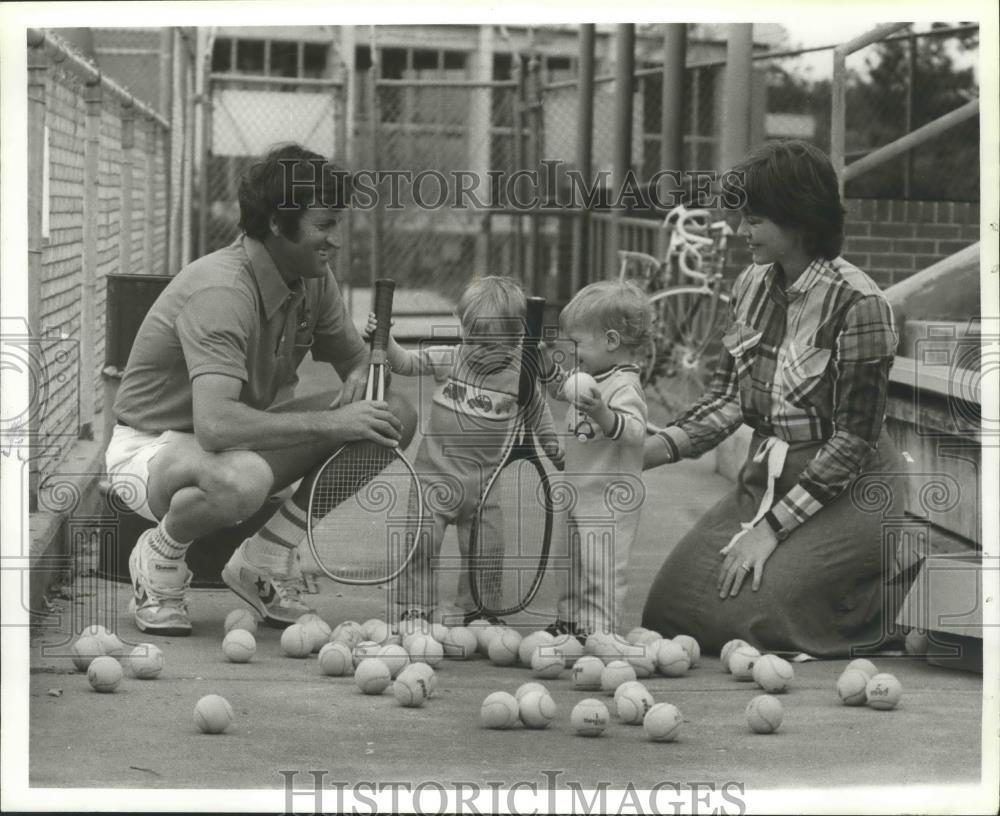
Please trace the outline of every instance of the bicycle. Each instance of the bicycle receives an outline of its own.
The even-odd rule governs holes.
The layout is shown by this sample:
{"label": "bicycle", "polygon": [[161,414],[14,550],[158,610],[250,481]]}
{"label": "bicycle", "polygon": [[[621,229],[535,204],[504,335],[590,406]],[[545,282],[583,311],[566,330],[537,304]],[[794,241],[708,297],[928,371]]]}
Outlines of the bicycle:
{"label": "bicycle", "polygon": [[[664,259],[629,250],[620,250],[620,277],[636,280],[647,290],[654,314],[653,332],[640,364],[642,385],[654,388],[672,418],[695,402],[705,391],[711,376],[713,361],[721,347],[721,337],[729,320],[728,299],[723,274],[729,237],[734,233],[724,220],[713,221],[711,211],[680,206],[667,213],[662,228],[670,230]],[[638,279],[628,271],[638,266]],[[685,277],[698,283],[682,283]]]}

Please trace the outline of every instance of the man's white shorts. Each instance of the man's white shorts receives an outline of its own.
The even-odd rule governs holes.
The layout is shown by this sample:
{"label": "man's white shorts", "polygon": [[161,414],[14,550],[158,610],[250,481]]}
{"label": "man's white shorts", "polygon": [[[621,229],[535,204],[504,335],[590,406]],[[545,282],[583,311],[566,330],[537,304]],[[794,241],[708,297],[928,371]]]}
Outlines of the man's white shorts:
{"label": "man's white shorts", "polygon": [[175,431],[165,431],[161,433],[147,433],[120,424],[115,427],[106,452],[106,465],[110,483],[123,503],[134,512],[153,522],[158,521],[148,504],[148,492],[149,462],[162,449],[173,440],[191,435]]}

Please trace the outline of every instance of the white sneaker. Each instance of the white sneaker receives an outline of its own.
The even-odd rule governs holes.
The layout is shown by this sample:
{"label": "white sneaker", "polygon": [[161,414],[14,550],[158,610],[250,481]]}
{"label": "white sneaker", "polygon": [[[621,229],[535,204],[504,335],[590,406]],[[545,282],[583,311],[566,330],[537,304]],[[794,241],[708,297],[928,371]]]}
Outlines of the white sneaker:
{"label": "white sneaker", "polygon": [[290,560],[290,568],[280,571],[268,566],[259,566],[251,562],[245,554],[246,541],[233,554],[222,571],[222,579],[231,590],[253,607],[266,624],[282,629],[295,622],[301,615],[315,611],[299,599],[303,586],[301,576],[294,565],[294,560]]}
{"label": "white sneaker", "polygon": [[186,591],[191,582],[192,574],[183,560],[170,560],[155,557],[149,550],[148,541],[156,533],[152,528],[141,534],[129,557],[129,569],[133,592],[129,605],[136,627],[144,633],[167,636],[189,636],[192,628],[188,615]]}

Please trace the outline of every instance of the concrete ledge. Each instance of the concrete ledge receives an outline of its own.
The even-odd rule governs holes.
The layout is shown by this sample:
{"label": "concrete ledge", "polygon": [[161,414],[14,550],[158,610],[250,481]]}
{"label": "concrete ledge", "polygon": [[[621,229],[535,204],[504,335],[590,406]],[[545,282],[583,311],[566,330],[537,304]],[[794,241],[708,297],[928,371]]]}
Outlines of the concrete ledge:
{"label": "concrete ledge", "polygon": [[29,613],[34,616],[45,613],[47,606],[45,598],[54,586],[65,583],[72,577],[74,556],[65,530],[67,519],[73,516],[97,515],[104,500],[98,487],[104,471],[104,446],[101,440],[79,440],[73,446],[55,473],[40,481],[38,495],[38,511],[29,515]]}

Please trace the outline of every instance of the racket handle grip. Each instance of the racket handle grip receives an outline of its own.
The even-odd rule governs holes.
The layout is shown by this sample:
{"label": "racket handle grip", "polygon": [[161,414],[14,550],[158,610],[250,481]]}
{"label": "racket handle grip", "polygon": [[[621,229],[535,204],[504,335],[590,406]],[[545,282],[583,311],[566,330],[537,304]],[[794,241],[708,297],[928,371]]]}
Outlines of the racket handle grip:
{"label": "racket handle grip", "polygon": [[386,278],[375,280],[374,303],[374,312],[377,324],[372,337],[372,351],[383,351],[388,348],[393,304],[394,291],[396,284],[394,280]]}

